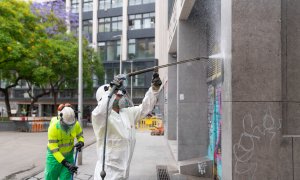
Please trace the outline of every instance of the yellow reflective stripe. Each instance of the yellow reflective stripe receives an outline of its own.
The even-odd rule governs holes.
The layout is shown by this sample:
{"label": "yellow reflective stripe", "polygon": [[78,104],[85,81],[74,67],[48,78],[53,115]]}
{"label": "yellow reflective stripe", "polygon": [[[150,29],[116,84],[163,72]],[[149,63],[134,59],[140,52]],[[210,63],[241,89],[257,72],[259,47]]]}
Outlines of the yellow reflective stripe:
{"label": "yellow reflective stripe", "polygon": [[60,144],[57,146],[61,147],[65,147],[72,146],[74,144],[72,143],[68,143],[64,144]]}
{"label": "yellow reflective stripe", "polygon": [[49,143],[58,143],[58,140],[48,140]]}
{"label": "yellow reflective stripe", "polygon": [[51,149],[53,150],[49,149],[51,153],[54,153],[59,151],[59,148],[54,148],[56,149]]}

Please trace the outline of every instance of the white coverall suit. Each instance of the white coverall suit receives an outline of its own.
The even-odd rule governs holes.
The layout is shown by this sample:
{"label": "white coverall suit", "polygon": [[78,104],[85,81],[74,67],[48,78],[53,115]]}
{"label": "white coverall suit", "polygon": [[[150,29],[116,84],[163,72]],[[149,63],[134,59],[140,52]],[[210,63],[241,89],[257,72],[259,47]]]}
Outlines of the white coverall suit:
{"label": "white coverall suit", "polygon": [[[108,126],[107,135],[105,167],[106,176],[105,179],[110,180],[120,180],[127,179],[129,175],[130,164],[133,153],[136,140],[135,137],[135,125],[136,121],[144,117],[152,111],[157,101],[157,97],[159,93],[159,89],[157,92],[152,90],[152,87],[150,87],[145,96],[142,102],[139,106],[129,107],[120,109],[119,114],[112,109],[112,105],[116,97],[117,96],[113,95],[110,101],[109,108]],[[95,180],[101,180],[100,174],[102,170],[103,152],[103,142],[105,130],[106,109],[107,105],[108,97],[110,91],[107,91],[100,101],[98,101],[98,105],[92,112],[92,121],[94,132],[96,137],[97,145],[97,153],[98,159],[95,170],[94,177]]]}

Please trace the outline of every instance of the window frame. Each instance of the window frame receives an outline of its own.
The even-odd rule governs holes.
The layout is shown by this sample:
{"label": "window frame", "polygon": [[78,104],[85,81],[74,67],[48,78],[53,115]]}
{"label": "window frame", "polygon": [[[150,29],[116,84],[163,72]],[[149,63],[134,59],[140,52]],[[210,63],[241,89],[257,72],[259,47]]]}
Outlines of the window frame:
{"label": "window frame", "polygon": [[83,5],[82,3],[83,8],[82,6],[83,12],[85,12],[93,11],[93,0],[83,0]]}
{"label": "window frame", "polygon": [[[128,15],[128,29],[131,30],[147,29],[151,29],[155,28],[155,12],[147,12],[149,13],[132,14]],[[134,22],[139,20],[140,22],[140,28],[135,28],[135,24]],[[148,20],[146,19],[150,19],[150,27],[145,27],[146,23],[145,24],[145,20]]]}
{"label": "window frame", "polygon": [[123,6],[123,0],[98,0],[98,10],[105,10],[105,11],[109,9],[115,8],[119,8]]}
{"label": "window frame", "polygon": [[[92,34],[93,28],[93,24],[92,19],[88,19],[90,20],[83,20],[82,24],[83,34]],[[87,32],[85,32],[85,28],[87,28]]]}
{"label": "window frame", "polygon": [[[98,44],[97,46],[100,54],[99,55],[104,58],[103,59],[100,59],[104,62],[106,62],[119,61],[121,54],[121,41],[119,40],[114,40],[112,41],[106,41],[98,42]],[[112,48],[113,52],[113,58],[107,58],[109,57],[108,50],[109,47]],[[101,55],[101,51],[102,52],[100,47],[104,47],[104,57]]]}
{"label": "window frame", "polygon": [[[109,32],[121,32],[122,30],[122,25],[123,23],[122,16],[112,16],[114,17],[110,17],[98,18],[98,33]],[[120,29],[115,30],[113,28],[113,23],[117,23],[117,27]],[[113,20],[113,18],[116,18],[116,20]],[[103,32],[102,30],[103,28]],[[120,28],[119,27],[120,25]],[[107,27],[109,28],[106,28]]]}
{"label": "window frame", "polygon": [[134,6],[138,5],[147,4],[155,3],[155,0],[129,0],[128,2],[128,6]]}
{"label": "window frame", "polygon": [[79,0],[71,0],[71,12],[74,13],[78,13],[79,5]]}
{"label": "window frame", "polygon": [[[127,57],[129,60],[140,59],[154,58],[155,56],[155,39],[154,37],[152,38],[144,38],[128,39],[128,48]],[[145,43],[145,51],[144,51],[142,56],[140,52],[139,54],[139,44],[142,44],[140,43]],[[154,44],[153,53],[149,53],[150,51],[150,46],[152,42]],[[129,48],[131,47],[134,46],[135,48],[134,53],[130,53],[130,52]],[[148,53],[150,55],[147,55],[147,51]]]}

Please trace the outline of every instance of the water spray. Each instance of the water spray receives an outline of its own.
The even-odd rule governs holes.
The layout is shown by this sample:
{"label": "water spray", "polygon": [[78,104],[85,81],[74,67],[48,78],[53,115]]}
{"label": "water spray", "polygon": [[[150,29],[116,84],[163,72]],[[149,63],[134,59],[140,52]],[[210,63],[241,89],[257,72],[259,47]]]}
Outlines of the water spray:
{"label": "water spray", "polygon": [[[140,70],[130,73],[126,74],[126,77],[129,77],[148,72],[153,71],[157,71],[158,69],[167,67],[179,64],[196,61],[206,61],[209,59],[219,58],[219,55],[218,57],[214,57],[214,55],[213,55],[209,57],[198,57],[190,59],[182,60],[177,62],[165,64],[166,65],[155,66],[153,67]],[[102,170],[100,174],[102,180],[104,180],[105,176],[106,176],[105,167],[105,161],[106,143],[107,135],[108,117],[108,109],[110,100],[112,96],[117,88],[114,84],[108,97],[106,112],[105,131],[103,145],[104,143],[103,152]],[[221,53],[220,56],[221,58]]]}
{"label": "water spray", "polygon": [[217,53],[219,54],[214,54],[210,56],[209,55],[209,59],[223,59],[223,57],[224,57],[222,53]]}

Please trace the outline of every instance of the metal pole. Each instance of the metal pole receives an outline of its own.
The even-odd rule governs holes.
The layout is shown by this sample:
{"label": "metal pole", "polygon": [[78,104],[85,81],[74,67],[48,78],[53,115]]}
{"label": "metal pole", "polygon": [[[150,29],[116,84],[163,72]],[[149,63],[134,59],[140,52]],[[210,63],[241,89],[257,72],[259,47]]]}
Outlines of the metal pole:
{"label": "metal pole", "polygon": [[[131,95],[130,96],[132,99],[133,95],[132,97],[133,91],[132,93],[133,89],[133,84],[132,80],[133,82],[133,78],[131,75]],[[133,71],[133,61],[131,61],[131,74]]]}
{"label": "metal pole", "polygon": [[119,74],[122,74],[122,44],[123,46],[122,41],[122,35],[116,35],[111,38],[114,38],[120,37],[120,55],[119,62],[120,60],[119,64],[120,62],[120,68],[119,66],[120,70],[119,68]]}
{"label": "metal pole", "polygon": [[[79,0],[79,61],[78,68],[79,66],[78,73],[78,109],[78,120],[82,128],[83,123],[82,122],[82,117],[83,107],[82,109],[83,96],[82,75],[82,0]],[[80,151],[78,157],[78,165],[82,165],[82,151]]]}
{"label": "metal pole", "polygon": [[120,37],[120,70],[119,71],[121,75],[122,73],[122,34]]}

